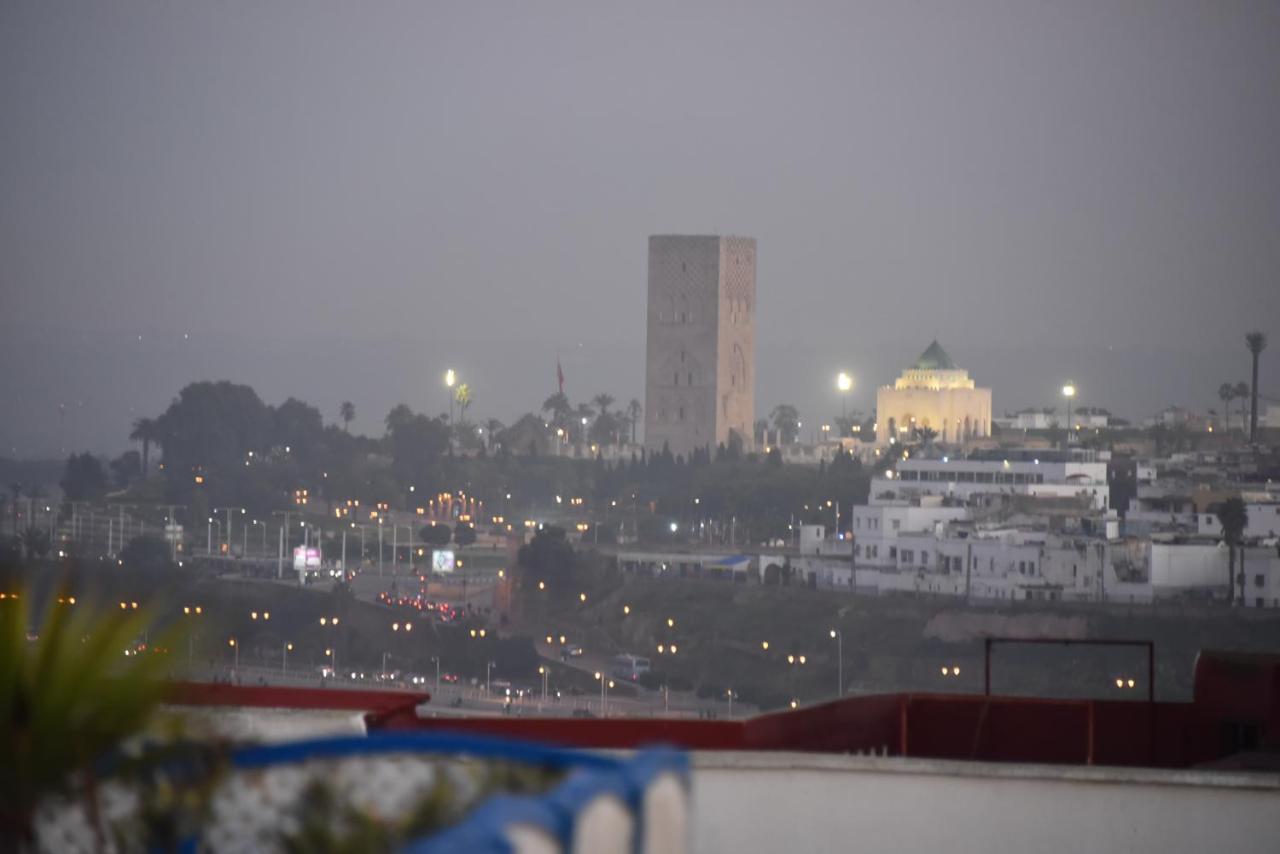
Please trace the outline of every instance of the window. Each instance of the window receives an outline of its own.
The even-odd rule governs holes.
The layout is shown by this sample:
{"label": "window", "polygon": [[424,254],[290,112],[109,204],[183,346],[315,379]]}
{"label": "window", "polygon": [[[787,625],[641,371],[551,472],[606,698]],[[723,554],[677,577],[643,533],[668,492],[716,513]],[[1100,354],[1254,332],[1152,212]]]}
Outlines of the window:
{"label": "window", "polygon": [[929,566],[929,557],[928,552],[922,551],[921,554],[921,561],[920,561],[923,566]]}
{"label": "window", "polygon": [[678,386],[678,370],[677,372],[673,372],[673,385]]}
{"label": "window", "polygon": [[683,422],[685,419],[685,411],[684,407],[679,407],[679,420]]}
{"label": "window", "polygon": [[897,547],[892,545],[889,549],[889,558],[896,561],[897,557]]}
{"label": "window", "polygon": [[687,375],[687,385],[692,386],[693,384],[692,374],[690,371]]}
{"label": "window", "polygon": [[906,550],[904,549],[902,553],[902,559],[903,563],[910,564],[914,562],[914,552],[911,550]]}
{"label": "window", "polygon": [[1255,586],[1260,588],[1264,586],[1265,582],[1265,578],[1263,574],[1256,574],[1255,577]]}
{"label": "window", "polygon": [[892,522],[892,529],[895,531],[899,530],[900,526],[900,520],[894,519]]}

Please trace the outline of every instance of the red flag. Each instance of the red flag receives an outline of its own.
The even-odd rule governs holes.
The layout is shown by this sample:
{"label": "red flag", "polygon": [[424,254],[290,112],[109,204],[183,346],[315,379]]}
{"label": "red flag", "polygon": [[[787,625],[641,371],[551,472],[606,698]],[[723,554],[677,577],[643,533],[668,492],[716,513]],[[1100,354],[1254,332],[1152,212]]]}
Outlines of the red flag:
{"label": "red flag", "polygon": [[565,379],[559,357],[557,357],[557,375],[559,390],[562,395]]}

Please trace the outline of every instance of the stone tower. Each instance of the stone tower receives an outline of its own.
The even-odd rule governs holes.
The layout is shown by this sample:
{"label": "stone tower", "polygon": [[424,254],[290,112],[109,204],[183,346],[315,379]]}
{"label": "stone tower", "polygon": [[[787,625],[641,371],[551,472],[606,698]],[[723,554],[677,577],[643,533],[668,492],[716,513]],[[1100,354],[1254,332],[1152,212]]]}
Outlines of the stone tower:
{"label": "stone tower", "polygon": [[667,445],[673,454],[687,456],[696,449],[727,445],[735,432],[747,449],[752,445],[754,406],[754,340],[756,276],[756,239],[739,237],[660,235],[649,239],[645,422],[645,447],[655,453]]}

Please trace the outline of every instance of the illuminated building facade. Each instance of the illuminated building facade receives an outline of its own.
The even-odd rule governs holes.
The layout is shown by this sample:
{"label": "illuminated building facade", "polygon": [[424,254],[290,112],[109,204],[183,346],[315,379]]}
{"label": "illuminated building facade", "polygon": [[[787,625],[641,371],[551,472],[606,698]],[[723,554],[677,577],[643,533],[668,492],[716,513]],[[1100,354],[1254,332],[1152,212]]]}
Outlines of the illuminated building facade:
{"label": "illuminated building facade", "polygon": [[912,366],[908,367],[892,386],[879,387],[877,394],[877,442],[884,444],[892,438],[906,442],[925,428],[936,432],[936,442],[959,444],[971,439],[990,436],[991,427],[991,389],[977,387],[967,371],[958,367],[935,339]]}

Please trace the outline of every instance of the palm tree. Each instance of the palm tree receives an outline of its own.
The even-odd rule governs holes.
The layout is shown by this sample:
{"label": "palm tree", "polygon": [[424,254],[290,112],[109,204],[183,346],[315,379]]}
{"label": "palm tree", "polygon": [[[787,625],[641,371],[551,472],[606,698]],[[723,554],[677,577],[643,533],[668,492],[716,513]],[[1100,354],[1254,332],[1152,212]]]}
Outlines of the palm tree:
{"label": "palm tree", "polygon": [[1235,390],[1233,384],[1226,382],[1220,385],[1218,391],[1218,395],[1223,404],[1223,411],[1224,415],[1223,424],[1224,429],[1230,430],[1230,402],[1235,398]]}
{"label": "palm tree", "polygon": [[628,421],[629,419],[631,430],[631,443],[636,445],[636,426],[643,411],[641,403],[638,399],[633,398],[629,403],[627,407]]}
{"label": "palm tree", "polygon": [[1251,393],[1249,385],[1243,381],[1235,384],[1233,391],[1235,396],[1241,400],[1242,433],[1247,431],[1247,401]]}
{"label": "palm tree", "polygon": [[1257,398],[1258,390],[1259,357],[1267,344],[1267,336],[1259,330],[1246,334],[1246,343],[1252,358],[1251,410],[1249,429],[1249,440],[1252,444],[1256,441],[1258,406]]}
{"label": "palm tree", "polygon": [[158,428],[156,420],[151,418],[140,418],[134,421],[132,432],[129,437],[131,441],[138,441],[142,443],[142,474],[144,478],[147,476],[149,464],[149,449],[151,442],[158,438]]}
{"label": "palm tree", "polygon": [[1247,511],[1243,500],[1239,497],[1233,497],[1215,506],[1214,509],[1223,530],[1223,538],[1229,549],[1229,571],[1228,600],[1229,604],[1234,602],[1236,577],[1235,566],[1236,550],[1241,541],[1248,522]]}
{"label": "palm tree", "polygon": [[568,398],[563,392],[558,392],[545,399],[540,411],[551,415],[552,422],[562,427],[572,413],[572,407]]}
{"label": "palm tree", "polygon": [[455,394],[455,399],[459,407],[459,423],[465,423],[465,412],[472,402],[472,397],[469,385],[468,383],[462,383],[458,385]]}
{"label": "palm tree", "polygon": [[491,418],[487,420],[485,427],[488,437],[488,447],[491,451],[495,447],[495,443],[499,434],[505,430],[505,426],[501,421]]}
{"label": "palm tree", "polygon": [[344,424],[344,430],[349,434],[349,425],[355,416],[355,408],[353,403],[349,401],[345,401],[340,404],[340,417]]}
{"label": "palm tree", "polygon": [[779,444],[787,444],[795,442],[798,438],[800,426],[799,412],[796,407],[790,404],[779,404],[769,413],[775,429],[779,434]]}
{"label": "palm tree", "polygon": [[592,400],[602,416],[608,413],[608,407],[615,402],[615,398],[607,393],[598,393]]}

